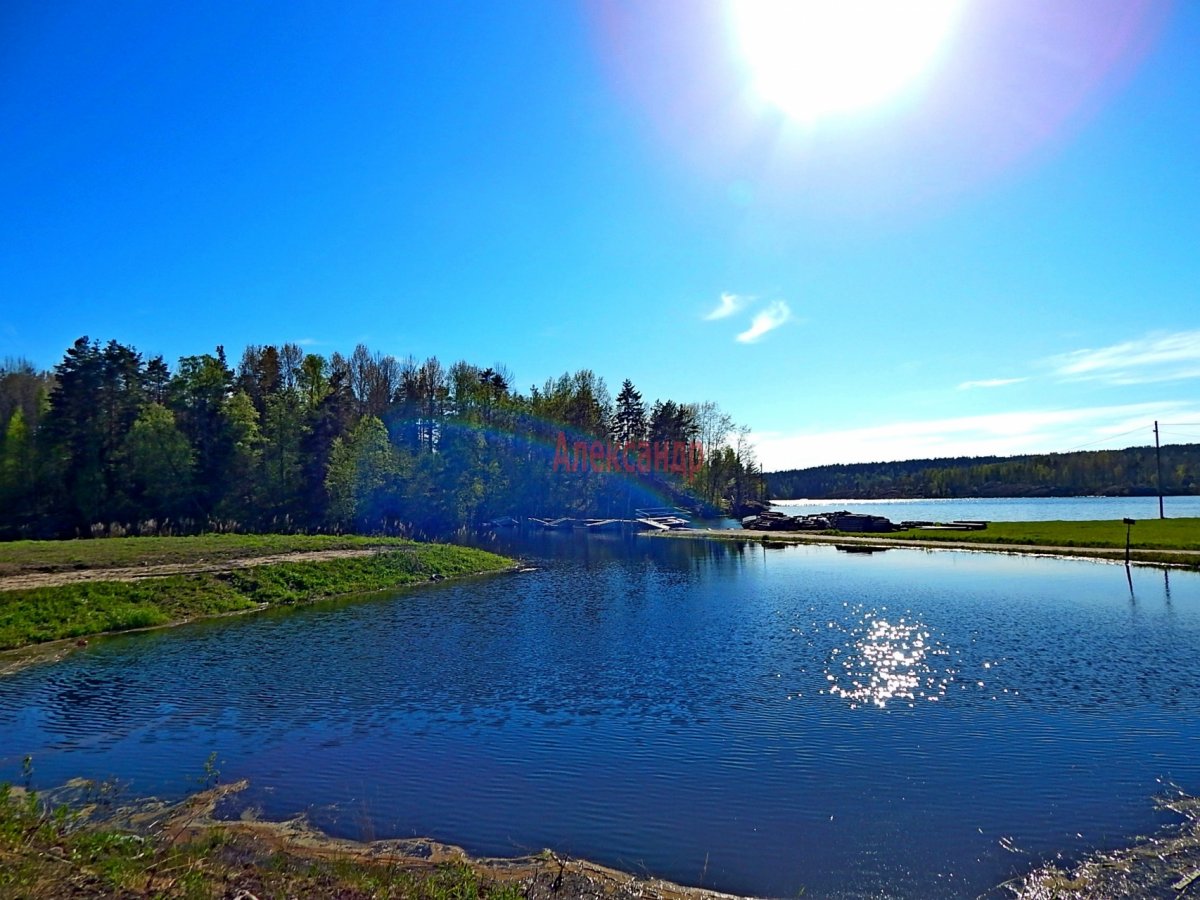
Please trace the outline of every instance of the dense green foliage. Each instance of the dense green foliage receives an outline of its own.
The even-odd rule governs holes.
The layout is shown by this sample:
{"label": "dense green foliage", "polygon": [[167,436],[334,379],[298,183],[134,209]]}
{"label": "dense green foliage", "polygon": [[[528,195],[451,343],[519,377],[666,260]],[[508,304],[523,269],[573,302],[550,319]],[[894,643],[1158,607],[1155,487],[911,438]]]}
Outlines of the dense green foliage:
{"label": "dense green foliage", "polygon": [[[65,638],[159,625],[267,605],[291,604],[323,597],[388,589],[438,578],[502,570],[511,566],[513,561],[481,550],[448,545],[413,543],[371,555],[317,561],[287,562],[226,571],[142,578],[132,581],[89,581],[45,587],[0,591],[0,650]],[[101,547],[114,541],[79,542]]]}
{"label": "dense green foliage", "polygon": [[[505,515],[624,515],[634,508],[672,503],[716,507],[762,496],[764,487],[745,433],[711,403],[654,402],[649,409],[628,380],[614,403],[603,380],[587,369],[564,375],[520,394],[502,369],[381,356],[360,345],[351,356],[306,354],[296,344],[248,347],[234,368],[223,351],[181,358],[173,372],[160,356],[146,360],[132,347],[80,338],[51,373],[40,373],[27,363],[9,361],[0,368],[0,538],[85,536],[103,534],[185,534],[209,531],[316,531],[443,535]],[[619,441],[702,443],[704,464],[636,473],[555,468],[561,435],[572,448]]]}
{"label": "dense green foliage", "polygon": [[[1151,495],[1157,492],[1157,471],[1154,447],[1138,447],[1121,449],[1007,457],[973,457],[825,466],[768,473],[766,477],[771,496],[778,499],[821,498],[940,498],[1112,495]],[[1161,449],[1162,488],[1165,494],[1200,494],[1200,444],[1165,445]]]}

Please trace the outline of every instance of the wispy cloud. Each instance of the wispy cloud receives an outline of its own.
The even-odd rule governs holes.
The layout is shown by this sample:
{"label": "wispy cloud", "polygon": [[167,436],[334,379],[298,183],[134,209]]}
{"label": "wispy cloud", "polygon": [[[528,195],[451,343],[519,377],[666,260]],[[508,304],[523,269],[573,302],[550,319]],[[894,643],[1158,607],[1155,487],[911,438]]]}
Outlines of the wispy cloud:
{"label": "wispy cloud", "polygon": [[1084,349],[1056,356],[1049,360],[1055,374],[1064,379],[1101,381],[1116,385],[1127,385],[1200,378],[1200,330],[1170,333],[1152,333],[1142,338],[1096,349]]}
{"label": "wispy cloud", "polygon": [[718,306],[705,316],[704,320],[716,320],[725,318],[732,315],[742,309],[752,298],[727,292],[723,292],[720,296]]}
{"label": "wispy cloud", "polygon": [[755,315],[749,328],[745,331],[737,335],[736,340],[741,343],[754,343],[771,331],[777,328],[789,320],[792,314],[786,302],[778,300],[772,302],[767,309]]}
{"label": "wispy cloud", "polygon": [[938,419],[894,422],[876,426],[801,433],[761,432],[752,435],[765,471],[831,464],[965,456],[1012,455],[1027,453],[1062,452],[1074,449],[1113,449],[1152,443],[1152,420],[1200,421],[1200,402],[1165,401],[1157,402],[1065,409],[1039,409]]}
{"label": "wispy cloud", "polygon": [[995,388],[1023,382],[1029,379],[1026,377],[1016,377],[1012,378],[998,378],[966,381],[961,383],[957,386],[957,390],[968,390],[980,388]]}

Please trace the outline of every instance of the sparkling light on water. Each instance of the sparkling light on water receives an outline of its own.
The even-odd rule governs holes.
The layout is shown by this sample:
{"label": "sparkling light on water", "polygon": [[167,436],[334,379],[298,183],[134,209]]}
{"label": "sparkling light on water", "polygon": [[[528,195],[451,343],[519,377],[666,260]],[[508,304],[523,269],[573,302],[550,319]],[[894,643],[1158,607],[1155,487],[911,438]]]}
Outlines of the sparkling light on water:
{"label": "sparkling light on water", "polygon": [[906,701],[913,705],[920,700],[935,702],[944,695],[955,674],[953,667],[943,664],[943,658],[950,655],[949,650],[921,623],[901,617],[893,623],[869,610],[847,633],[851,639],[846,645],[832,649],[826,663],[826,676],[831,694],[850,700],[852,708],[864,703],[883,708],[891,701]]}

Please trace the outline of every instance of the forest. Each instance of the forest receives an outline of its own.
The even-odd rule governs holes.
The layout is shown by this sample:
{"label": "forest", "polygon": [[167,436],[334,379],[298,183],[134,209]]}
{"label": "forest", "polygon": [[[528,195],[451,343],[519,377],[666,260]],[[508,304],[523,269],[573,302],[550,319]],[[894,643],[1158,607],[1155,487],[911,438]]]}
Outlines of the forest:
{"label": "forest", "polygon": [[968,457],[824,466],[768,473],[765,477],[772,497],[782,499],[858,499],[1067,496],[1104,495],[1152,495],[1158,493],[1158,471],[1161,464],[1163,494],[1175,495],[1200,493],[1200,444],[1174,444],[1161,447],[1161,459],[1157,461],[1155,447],[1134,447],[1118,450],[1100,450],[1006,457]]}
{"label": "forest", "polygon": [[[506,368],[386,356],[359,345],[350,356],[310,354],[294,343],[248,346],[234,366],[220,346],[215,352],[182,357],[173,370],[161,356],[146,358],[132,346],[81,337],[51,371],[40,371],[24,359],[0,365],[0,539],[127,534],[182,534],[208,531],[380,533],[443,537],[505,515],[623,516],[639,506],[682,505],[710,515],[765,496],[765,485],[747,434],[713,403],[660,400],[648,405],[628,379],[613,399],[603,378],[584,368],[519,392]],[[564,437],[572,445],[605,442],[690,445],[701,447],[703,460],[685,470],[613,471],[555,469],[554,456]]]}

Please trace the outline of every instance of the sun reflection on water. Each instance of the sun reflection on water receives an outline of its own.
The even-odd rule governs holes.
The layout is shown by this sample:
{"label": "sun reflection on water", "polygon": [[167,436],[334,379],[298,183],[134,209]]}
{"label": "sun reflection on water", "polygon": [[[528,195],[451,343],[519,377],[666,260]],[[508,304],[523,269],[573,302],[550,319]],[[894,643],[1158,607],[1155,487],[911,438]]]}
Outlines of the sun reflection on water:
{"label": "sun reflection on water", "polygon": [[902,617],[894,621],[879,617],[872,611],[865,613],[856,625],[848,630],[849,641],[843,646],[832,649],[826,662],[826,679],[830,684],[828,693],[850,700],[852,709],[867,703],[883,709],[890,701],[906,701],[912,707],[918,701],[935,702],[944,697],[948,687],[954,681],[955,669],[942,660],[951,653],[942,642],[936,639],[925,625]]}

